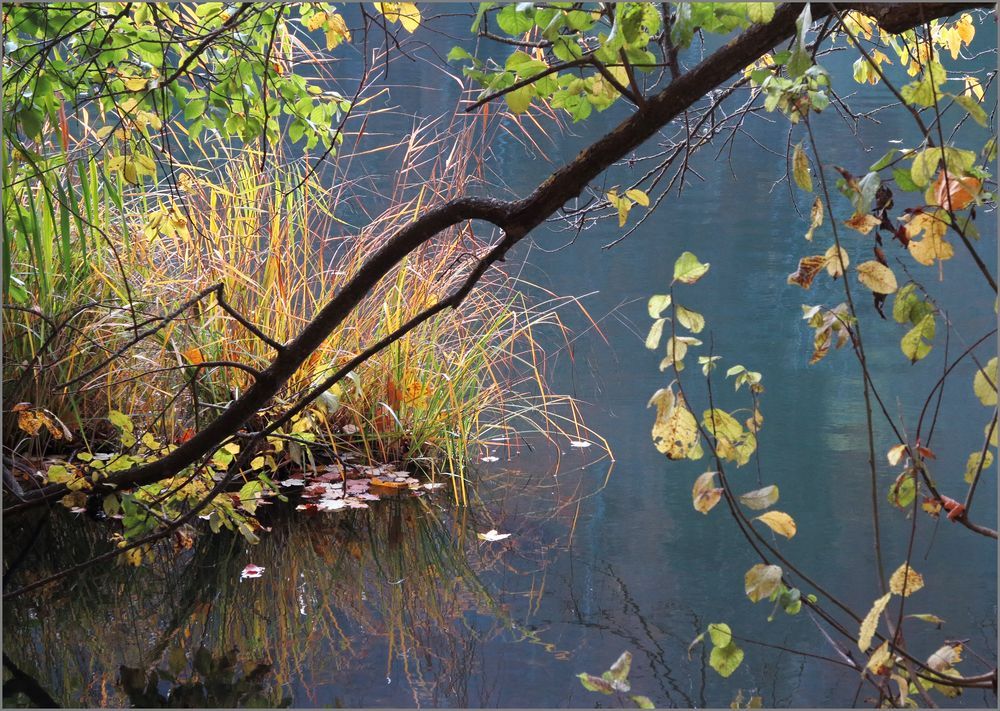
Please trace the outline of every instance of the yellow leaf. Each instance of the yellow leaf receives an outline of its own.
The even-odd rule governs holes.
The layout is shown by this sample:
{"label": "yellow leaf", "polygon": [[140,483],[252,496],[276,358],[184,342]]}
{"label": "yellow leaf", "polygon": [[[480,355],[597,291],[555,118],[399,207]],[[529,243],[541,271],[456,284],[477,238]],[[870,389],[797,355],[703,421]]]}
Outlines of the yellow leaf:
{"label": "yellow leaf", "polygon": [[793,153],[793,176],[796,183],[801,189],[810,192],[813,190],[812,180],[809,167],[809,162],[800,142],[795,147]]}
{"label": "yellow leaf", "polygon": [[893,272],[887,267],[873,260],[861,264],[857,266],[858,277],[860,282],[874,292],[881,294],[890,294],[895,292],[897,288],[896,278]]}
{"label": "yellow leaf", "polygon": [[961,41],[967,45],[970,44],[975,35],[975,27],[973,24],[971,16],[966,13],[961,16],[959,20],[955,24],[954,29],[960,37]]}
{"label": "yellow leaf", "polygon": [[687,309],[679,305],[675,306],[677,321],[683,326],[694,333],[698,333],[703,330],[705,323],[704,317],[698,313]]}
{"label": "yellow leaf", "polygon": [[[909,239],[908,248],[915,260],[924,265],[931,266],[935,260],[948,260],[955,254],[952,245],[943,239],[946,229],[946,223],[937,217],[935,213],[922,212],[912,217],[906,226],[906,232]],[[920,241],[914,238],[921,232],[925,233]]]}
{"label": "yellow leaf", "polygon": [[892,668],[893,663],[888,641],[884,641],[872,654],[865,668],[877,675],[887,675]]}
{"label": "yellow leaf", "polygon": [[997,357],[993,357],[987,363],[984,369],[977,369],[974,378],[973,384],[974,392],[984,406],[991,407],[997,405],[997,392],[998,362]]}
{"label": "yellow leaf", "polygon": [[324,24],[327,19],[327,14],[321,11],[312,15],[307,22],[307,27],[310,31],[314,31]]}
{"label": "yellow leaf", "polygon": [[644,191],[637,189],[631,189],[625,192],[626,196],[636,203],[645,207],[648,207],[650,203],[648,196]]}
{"label": "yellow leaf", "polygon": [[805,236],[806,241],[811,241],[815,231],[823,223],[824,211],[823,204],[819,196],[816,196],[810,212],[810,227]]}
{"label": "yellow leaf", "polygon": [[764,523],[776,533],[790,539],[796,534],[797,528],[795,523],[791,516],[781,511],[770,511],[758,516],[754,519]]}
{"label": "yellow leaf", "polygon": [[837,248],[835,244],[829,248],[824,256],[826,260],[826,269],[829,275],[835,279],[843,275],[845,268],[850,264],[847,252],[842,248],[839,249],[840,258],[837,257]]}
{"label": "yellow leaf", "polygon": [[893,574],[890,579],[889,584],[891,592],[906,597],[924,587],[923,577],[904,562]]}
{"label": "yellow leaf", "polygon": [[873,215],[869,214],[855,214],[849,219],[843,222],[846,226],[863,234],[867,235],[872,229],[880,224],[881,220]]}
{"label": "yellow leaf", "polygon": [[745,592],[749,599],[754,603],[770,597],[779,590],[781,586],[782,570],[778,565],[755,564],[745,575]]}
{"label": "yellow leaf", "polygon": [[965,87],[963,94],[973,97],[978,101],[982,103],[984,96],[984,90],[981,83],[977,78],[966,76],[964,79]]}
{"label": "yellow leaf", "polygon": [[714,486],[714,478],[717,472],[705,472],[696,479],[692,491],[693,506],[696,511],[706,514],[718,503],[723,492],[723,488],[718,488]]}
{"label": "yellow leaf", "polygon": [[414,3],[404,2],[397,3],[399,7],[398,16],[403,28],[412,33],[419,27],[421,20],[421,16],[419,11]]}
{"label": "yellow leaf", "polygon": [[148,80],[142,77],[131,77],[122,79],[126,89],[130,91],[139,91],[146,87]]}
{"label": "yellow leaf", "polygon": [[899,444],[890,448],[887,454],[888,463],[892,466],[896,466],[901,460],[907,449],[906,444]]}
{"label": "yellow leaf", "polygon": [[[978,470],[986,471],[992,466],[994,458],[992,452],[986,450],[984,458],[981,451],[973,452],[968,456],[964,479],[966,483],[972,483]],[[979,465],[982,458],[982,466]]]}
{"label": "yellow leaf", "polygon": [[869,648],[877,627],[879,615],[883,612],[891,597],[892,593],[888,592],[876,600],[861,624],[859,631],[858,645],[860,650],[864,653]]}
{"label": "yellow leaf", "polygon": [[696,420],[688,408],[681,394],[674,395],[672,388],[658,390],[650,400],[649,406],[656,404],[657,412],[652,431],[652,436],[655,446],[670,459],[694,458],[698,450],[699,438]]}

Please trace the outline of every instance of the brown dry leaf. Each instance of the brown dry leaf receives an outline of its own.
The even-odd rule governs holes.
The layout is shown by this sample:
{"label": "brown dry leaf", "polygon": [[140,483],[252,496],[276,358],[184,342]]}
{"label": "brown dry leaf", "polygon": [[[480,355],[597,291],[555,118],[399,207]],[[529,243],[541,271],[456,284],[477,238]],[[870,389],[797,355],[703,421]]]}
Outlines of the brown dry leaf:
{"label": "brown dry leaf", "polygon": [[875,227],[881,224],[881,220],[873,215],[869,214],[856,214],[844,222],[844,225],[865,235],[866,235]]}
{"label": "brown dry leaf", "polygon": [[786,280],[788,284],[797,284],[805,289],[809,289],[815,277],[826,265],[827,261],[827,257],[823,255],[811,255],[800,259],[797,271],[789,275]]}
{"label": "brown dry leaf", "polygon": [[823,204],[821,199],[818,195],[814,201],[813,205],[810,212],[810,227],[805,236],[806,241],[811,241],[815,231],[823,223],[824,211]]}

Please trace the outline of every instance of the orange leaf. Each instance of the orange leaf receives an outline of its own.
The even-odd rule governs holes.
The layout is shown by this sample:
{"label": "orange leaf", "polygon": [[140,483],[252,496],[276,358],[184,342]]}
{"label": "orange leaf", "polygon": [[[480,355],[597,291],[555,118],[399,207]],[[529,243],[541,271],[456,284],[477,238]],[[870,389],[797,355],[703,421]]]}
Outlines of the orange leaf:
{"label": "orange leaf", "polygon": [[949,208],[953,211],[962,209],[972,203],[981,190],[981,181],[976,178],[968,176],[956,177],[941,169],[937,178],[928,190],[925,196],[929,204],[937,205],[945,208]]}
{"label": "orange leaf", "polygon": [[800,259],[797,271],[789,275],[786,280],[788,284],[797,284],[805,289],[809,289],[815,277],[824,267],[828,261],[828,257],[823,255],[812,255]]}
{"label": "orange leaf", "polygon": [[180,354],[192,365],[197,365],[205,362],[205,359],[199,348],[193,347],[184,351]]}

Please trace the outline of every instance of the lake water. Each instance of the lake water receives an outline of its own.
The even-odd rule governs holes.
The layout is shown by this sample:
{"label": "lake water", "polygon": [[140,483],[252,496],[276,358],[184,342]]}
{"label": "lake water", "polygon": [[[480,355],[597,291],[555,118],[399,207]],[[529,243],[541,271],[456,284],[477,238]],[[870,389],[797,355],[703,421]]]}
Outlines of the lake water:
{"label": "lake water", "polygon": [[[624,649],[633,652],[632,688],[662,706],[728,706],[737,694],[762,696],[765,706],[844,706],[859,687],[857,672],[754,642],[834,657],[807,612],[768,620],[770,603],[751,604],[743,593],[743,574],[756,560],[722,505],[705,516],[691,509],[691,485],[709,462],[669,462],[651,446],[649,396],[672,379],[656,369],[662,355],[645,349],[646,298],[669,287],[674,259],[687,249],[712,265],[706,278],[677,297],[709,322],[701,337],[724,357],[714,393],[727,410],[747,404],[720,375],[737,361],[763,374],[760,478],[781,488],[780,509],[793,515],[800,527],[793,540],[777,542],[783,552],[863,616],[878,593],[872,549],[866,435],[860,373],[848,348],[810,367],[812,332],[801,319],[801,304],[836,304],[844,299],[841,284],[820,278],[808,293],[784,281],[802,256],[824,250],[832,241],[826,224],[811,246],[802,239],[808,221],[796,212],[783,177],[785,145],[788,123],[777,115],[750,118],[746,136],[737,137],[731,156],[708,147],[693,162],[698,175],[680,197],[671,196],[633,236],[608,251],[601,248],[622,233],[610,220],[586,230],[569,247],[567,233],[540,229],[511,257],[525,280],[562,295],[578,295],[600,332],[580,310],[566,307],[561,316],[574,332],[570,347],[552,332],[547,373],[553,390],[578,397],[587,425],[607,439],[616,463],[596,462],[595,450],[539,445],[508,460],[481,465],[480,504],[456,511],[444,497],[307,517],[279,510],[270,513],[273,531],[256,548],[226,536],[204,537],[174,565],[98,570],[4,607],[4,649],[58,700],[75,705],[197,705],[594,707],[610,699],[584,690],[574,675],[603,672]],[[957,526],[920,517],[913,562],[928,584],[909,600],[907,611],[935,613],[947,621],[943,629],[910,622],[906,641],[916,657],[925,658],[947,639],[967,639],[970,652],[959,669],[969,676],[993,667],[996,656],[997,543]],[[943,363],[943,328],[929,357],[911,367],[898,349],[902,326],[879,318],[859,286],[855,289],[872,375],[890,410],[911,429]],[[623,106],[537,140],[550,161],[503,131],[491,147],[491,168],[513,194],[521,195],[627,113]],[[886,243],[889,259],[902,258],[930,287],[952,320],[951,358],[995,325],[991,294],[960,245],[937,283],[936,270],[915,265],[894,243]],[[916,136],[906,113],[886,110],[861,123],[858,136],[832,110],[815,119],[820,151],[833,163],[862,174],[893,139],[911,145]],[[931,445],[941,463],[960,462],[981,445],[987,413],[971,392],[972,364],[965,363],[948,384]],[[391,67],[387,102],[425,119],[456,103],[458,85],[427,65],[400,61]],[[45,527],[31,565],[54,570],[88,554],[106,530],[54,521]],[[876,420],[884,557],[890,572],[905,559],[910,520],[886,504],[885,493],[895,476],[882,455],[894,443],[884,420]],[[689,643],[712,622],[727,622],[741,640],[747,659],[728,680],[708,668],[705,644],[687,653]],[[856,87],[846,51],[824,62],[857,113],[888,104],[888,92]],[[977,493],[975,520],[996,528],[996,477],[990,470]],[[996,218],[983,210],[978,221],[986,262],[996,262]],[[944,491],[965,496],[961,470],[933,471]],[[872,258],[865,238],[845,230],[852,264]],[[600,179],[608,186],[628,184],[643,168],[619,166]],[[740,492],[758,487],[755,465],[729,472]],[[393,113],[368,131],[408,131],[413,120]],[[993,707],[996,697],[976,690],[947,704]],[[687,383],[703,409],[695,359],[708,345],[688,356]],[[492,528],[513,534],[503,542],[481,542],[474,533]],[[442,29],[461,37],[469,19],[440,18]],[[259,579],[239,579],[248,562],[266,568]],[[970,125],[959,136],[981,144],[986,133]],[[364,166],[373,173],[392,170],[391,158]],[[994,41],[984,26],[976,50]],[[996,351],[991,344],[980,351],[983,363]],[[448,39],[428,37],[447,52]],[[802,212],[810,203],[796,190]]]}

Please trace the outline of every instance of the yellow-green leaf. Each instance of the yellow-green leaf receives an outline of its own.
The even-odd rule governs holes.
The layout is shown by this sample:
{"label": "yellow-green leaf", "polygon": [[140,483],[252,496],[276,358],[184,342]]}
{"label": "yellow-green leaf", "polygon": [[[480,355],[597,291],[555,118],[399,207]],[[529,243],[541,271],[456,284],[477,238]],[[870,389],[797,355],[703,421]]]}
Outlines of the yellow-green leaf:
{"label": "yellow-green leaf", "polygon": [[769,485],[762,488],[744,494],[739,497],[740,502],[749,508],[755,510],[762,510],[772,505],[778,501],[779,497],[779,490],[777,486],[773,485]]}
{"label": "yellow-green leaf", "polygon": [[746,2],[748,19],[753,23],[761,24],[770,22],[773,18],[775,13],[775,4],[771,2]]}
{"label": "yellow-green leaf", "polygon": [[675,262],[674,269],[673,280],[688,284],[692,284],[698,281],[708,270],[711,264],[707,263],[702,264],[692,252],[684,251]]}
{"label": "yellow-green leaf", "polygon": [[[992,466],[994,458],[992,452],[986,450],[984,458],[981,451],[974,452],[969,455],[966,466],[964,479],[966,483],[972,483],[978,471],[983,470],[987,470]],[[980,467],[980,461],[982,461],[982,465]]]}
{"label": "yellow-green leaf", "polygon": [[725,646],[717,646],[712,649],[709,661],[711,667],[721,676],[725,678],[731,675],[740,665],[744,657],[744,652],[732,642]]}
{"label": "yellow-green leaf", "polygon": [[794,536],[797,530],[796,524],[792,517],[785,513],[780,511],[769,511],[759,516],[754,519],[764,523],[776,533],[790,539]]}
{"label": "yellow-green leaf", "polygon": [[635,203],[647,207],[651,204],[647,194],[643,191],[639,189],[630,189],[624,194]]}
{"label": "yellow-green leaf", "polygon": [[702,331],[705,325],[705,319],[701,314],[687,309],[679,305],[675,305],[677,321],[683,326],[694,333],[698,333]]}
{"label": "yellow-green leaf", "polygon": [[974,392],[983,405],[990,407],[997,405],[997,390],[998,360],[995,356],[989,360],[984,369],[977,369],[974,377],[973,384]]}
{"label": "yellow-green leaf", "polygon": [[896,278],[892,270],[876,261],[872,260],[858,265],[857,269],[859,281],[874,292],[881,294],[890,294],[896,291],[897,287]]}
{"label": "yellow-green leaf", "polygon": [[893,593],[889,592],[876,600],[860,626],[858,644],[860,651],[865,652],[869,648],[877,627],[879,617],[887,605]]}
{"label": "yellow-green leaf", "polygon": [[651,318],[658,319],[663,311],[671,305],[671,295],[653,295],[648,301],[648,312]]}

